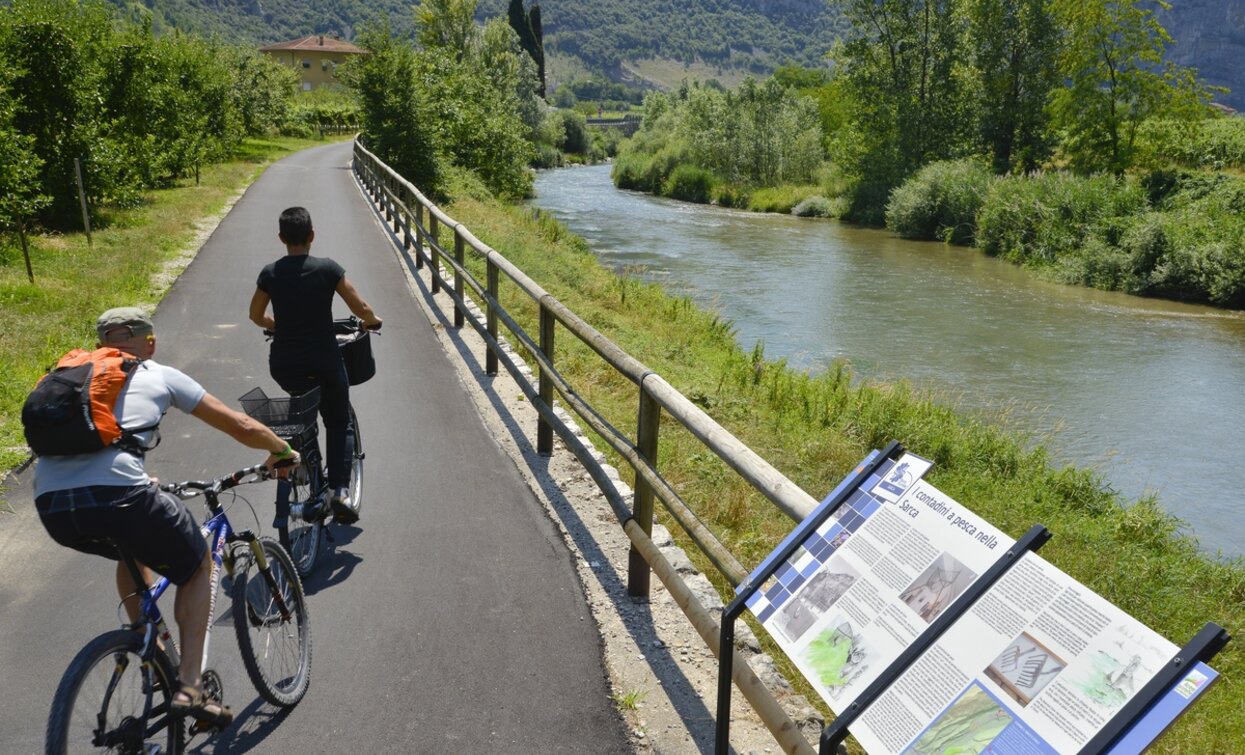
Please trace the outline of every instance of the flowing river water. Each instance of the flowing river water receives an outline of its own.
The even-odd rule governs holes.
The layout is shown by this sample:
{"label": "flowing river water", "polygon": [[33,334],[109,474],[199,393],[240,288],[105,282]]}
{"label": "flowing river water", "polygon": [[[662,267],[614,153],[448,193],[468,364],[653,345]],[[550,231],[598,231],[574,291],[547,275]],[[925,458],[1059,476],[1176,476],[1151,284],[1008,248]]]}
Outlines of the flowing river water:
{"label": "flowing river water", "polygon": [[604,264],[656,281],[731,320],[744,349],[763,341],[766,358],[786,358],[791,366],[815,372],[843,358],[861,378],[907,379],[933,389],[963,411],[1007,412],[1016,425],[1047,446],[1057,462],[1093,468],[1130,500],[1154,493],[1162,506],[1188,523],[1206,551],[1245,555],[1245,524],[1239,514],[1245,483],[1245,435],[1237,424],[1245,418],[1245,314],[1043,282],[1019,268],[966,248],[902,240],[884,231],[851,227],[837,222],[752,213],[683,203],[615,189],[607,165],[544,171],[537,175],[535,202],[586,239]]}

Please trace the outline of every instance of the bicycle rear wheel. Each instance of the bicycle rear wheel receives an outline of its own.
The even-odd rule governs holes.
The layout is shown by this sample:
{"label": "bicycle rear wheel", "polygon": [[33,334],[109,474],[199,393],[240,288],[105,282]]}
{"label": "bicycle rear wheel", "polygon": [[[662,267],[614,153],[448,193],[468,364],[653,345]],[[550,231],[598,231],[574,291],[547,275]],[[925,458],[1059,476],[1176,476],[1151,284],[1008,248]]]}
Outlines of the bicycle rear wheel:
{"label": "bicycle rear wheel", "polygon": [[361,437],[361,429],[355,412],[352,405],[349,408],[349,415],[352,429],[352,442],[351,472],[349,493],[352,507],[357,514],[361,511],[363,480],[363,465],[364,455]]}
{"label": "bicycle rear wheel", "polygon": [[[74,657],[61,681],[55,694],[47,726],[46,751],[50,755],[89,752],[146,753],[154,748],[177,755],[184,749],[184,717],[171,714],[169,706],[176,687],[177,673],[164,654],[157,652],[152,664],[144,664],[141,655],[143,640],[141,633],[130,630],[114,630],[95,638]],[[148,689],[153,689],[148,707]]]}
{"label": "bicycle rear wheel", "polygon": [[[327,504],[321,499],[323,494],[320,459],[318,449],[313,446],[306,450],[300,467],[295,469],[288,481],[290,488],[289,502],[293,508],[283,524],[277,527],[278,540],[292,559],[299,576],[305,578],[313,572],[320,555]],[[326,510],[312,513],[306,510],[317,506]]]}
{"label": "bicycle rear wheel", "polygon": [[293,707],[302,699],[309,685],[312,652],[310,627],[305,596],[293,561],[277,541],[269,537],[259,537],[258,541],[268,563],[267,574],[260,570],[250,549],[242,549],[232,589],[233,621],[246,670],[256,689],[265,700],[280,707]]}

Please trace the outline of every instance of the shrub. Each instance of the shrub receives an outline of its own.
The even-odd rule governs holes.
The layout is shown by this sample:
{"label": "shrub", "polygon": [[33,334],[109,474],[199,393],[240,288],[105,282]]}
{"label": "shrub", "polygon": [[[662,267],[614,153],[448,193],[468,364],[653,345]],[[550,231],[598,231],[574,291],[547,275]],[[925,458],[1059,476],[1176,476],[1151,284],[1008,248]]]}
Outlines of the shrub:
{"label": "shrub", "polygon": [[553,115],[560,120],[562,139],[555,145],[565,153],[586,154],[590,151],[591,143],[587,129],[586,120],[583,115],[569,110],[562,110]]}
{"label": "shrub", "polygon": [[892,192],[886,210],[886,224],[889,229],[905,238],[925,240],[940,240],[960,244],[972,244],[976,234],[975,218],[994,175],[981,161],[973,159],[930,163]]}
{"label": "shrub", "polygon": [[612,178],[616,186],[621,189],[641,191],[646,190],[642,183],[647,164],[651,158],[641,153],[629,152],[618,155],[613,164],[611,171]]}
{"label": "shrub", "polygon": [[1145,210],[1145,195],[1137,182],[1105,175],[1082,178],[1062,171],[1024,176],[1003,176],[992,182],[976,218],[978,246],[988,253],[1018,262],[1052,263],[1063,255],[1078,250],[1093,234],[1106,232],[1115,220]]}
{"label": "shrub", "polygon": [[780,186],[756,189],[749,198],[747,206],[751,210],[761,212],[771,212],[789,214],[793,208],[806,198],[815,195],[818,190],[816,186],[801,186],[784,185]]}
{"label": "shrub", "polygon": [[747,208],[749,200],[749,194],[746,189],[737,185],[725,183],[720,183],[715,188],[713,201],[722,207],[735,208]]}
{"label": "shrub", "polygon": [[561,167],[565,164],[564,155],[557,148],[552,145],[538,142],[532,164],[534,168],[541,169]]}
{"label": "shrub", "polygon": [[792,209],[792,214],[801,217],[813,217],[826,218],[834,216],[834,208],[831,201],[819,195],[814,195],[803,200]]}
{"label": "shrub", "polygon": [[714,177],[710,171],[692,165],[682,164],[674,169],[662,187],[662,194],[680,200],[701,203],[708,203],[713,195],[712,191],[715,181]]}

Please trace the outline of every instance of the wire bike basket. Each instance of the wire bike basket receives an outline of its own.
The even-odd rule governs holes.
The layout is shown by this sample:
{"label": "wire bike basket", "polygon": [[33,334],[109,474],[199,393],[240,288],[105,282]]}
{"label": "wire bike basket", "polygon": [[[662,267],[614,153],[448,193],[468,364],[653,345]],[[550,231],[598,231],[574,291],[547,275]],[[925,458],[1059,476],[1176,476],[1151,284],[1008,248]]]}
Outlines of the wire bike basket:
{"label": "wire bike basket", "polygon": [[256,387],[239,398],[244,412],[249,416],[265,424],[276,434],[301,452],[305,445],[314,442],[317,434],[317,423],[316,416],[320,399],[319,386],[296,396],[274,398],[268,397],[261,387]]}
{"label": "wire bike basket", "polygon": [[368,381],[375,375],[376,369],[371,344],[370,331],[362,327],[358,319],[353,317],[334,321],[334,327],[338,344],[347,374],[349,385],[354,386]]}

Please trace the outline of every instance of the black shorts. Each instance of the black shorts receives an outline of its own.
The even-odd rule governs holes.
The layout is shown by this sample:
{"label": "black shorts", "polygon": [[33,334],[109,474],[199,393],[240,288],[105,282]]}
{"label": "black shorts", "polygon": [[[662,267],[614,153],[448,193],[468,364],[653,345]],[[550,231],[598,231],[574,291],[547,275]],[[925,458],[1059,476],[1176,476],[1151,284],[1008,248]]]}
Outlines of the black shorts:
{"label": "black shorts", "polygon": [[59,544],[82,552],[120,560],[118,548],[179,586],[188,582],[202,561],[207,550],[207,544],[192,515],[181,501],[152,484],[131,487],[119,486],[92,486],[49,492],[38,497],[35,503],[41,520],[49,535]]}

